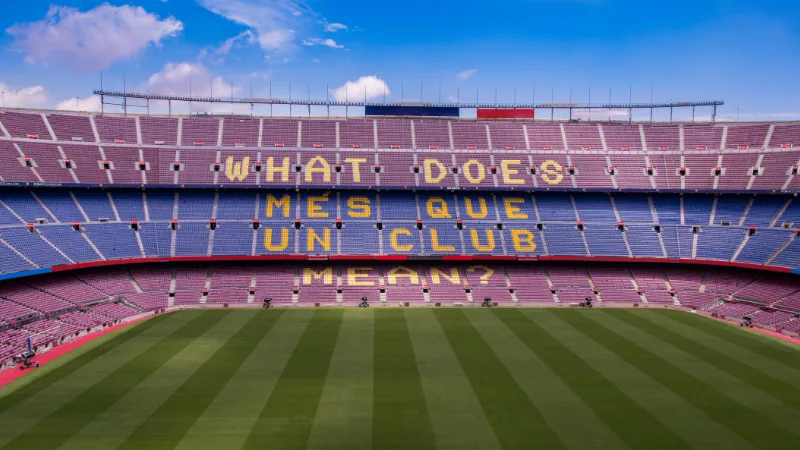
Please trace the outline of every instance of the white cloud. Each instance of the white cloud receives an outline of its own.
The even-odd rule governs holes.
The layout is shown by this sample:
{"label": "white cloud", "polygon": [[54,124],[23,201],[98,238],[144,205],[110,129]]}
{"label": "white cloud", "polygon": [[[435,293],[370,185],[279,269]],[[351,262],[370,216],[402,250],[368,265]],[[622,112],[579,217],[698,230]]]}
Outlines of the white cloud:
{"label": "white cloud", "polygon": [[197,63],[183,62],[179,63],[167,63],[161,71],[150,76],[144,88],[152,93],[167,95],[188,95],[191,88],[191,94],[195,96],[212,96],[212,88],[216,96],[223,96],[230,93],[230,85],[225,84],[220,77],[214,78],[204,65]]}
{"label": "white cloud", "polygon": [[289,29],[278,29],[258,33],[258,41],[262,49],[271,51],[278,50],[285,45],[293,40],[296,31]]}
{"label": "white cloud", "polygon": [[295,35],[294,27],[302,14],[303,7],[298,2],[291,0],[198,0],[201,6],[229,20],[250,28],[257,36],[257,41],[265,51],[276,51],[288,46],[292,43]]}
{"label": "white cloud", "polygon": [[250,78],[257,79],[262,79],[267,80],[271,78],[271,70],[268,70],[264,71],[259,71],[251,72],[250,74]]}
{"label": "white cloud", "polygon": [[457,78],[464,80],[468,79],[478,71],[478,69],[474,68],[473,69],[469,69],[458,73],[456,75]]}
{"label": "white cloud", "polygon": [[257,37],[251,30],[246,30],[226,40],[217,47],[212,49],[204,48],[200,51],[197,57],[198,62],[206,60],[214,64],[220,64],[224,63],[228,55],[234,47],[239,45],[242,41],[248,44],[253,44],[257,42]]}
{"label": "white cloud", "polygon": [[42,107],[47,101],[47,95],[44,87],[38,85],[26,87],[16,90],[4,83],[0,81],[0,95],[2,102],[0,105],[5,105],[3,107],[14,108]]}
{"label": "white cloud", "polygon": [[231,50],[235,44],[239,41],[245,41],[252,44],[256,42],[256,36],[249,30],[245,30],[237,35],[228,39],[221,45],[216,49],[215,54],[222,56],[226,56]]}
{"label": "white cloud", "polygon": [[[800,111],[796,112],[788,112],[766,113],[742,113],[738,115],[740,119],[759,120],[776,120],[797,119],[800,115]],[[737,116],[729,113],[732,118]]]}
{"label": "white cloud", "polygon": [[26,61],[48,63],[65,62],[82,71],[98,70],[106,68],[116,61],[132,57],[152,45],[160,45],[161,40],[178,35],[183,29],[182,22],[172,17],[163,20],[140,7],[125,5],[118,7],[106,3],[85,12],[69,7],[51,7],[44,19],[36,22],[14,25],[5,31],[15,37],[17,47],[27,54]]}
{"label": "white cloud", "polygon": [[308,38],[303,41],[303,45],[308,46],[312,46],[319,45],[329,47],[329,48],[340,49],[344,48],[344,46],[336,43],[333,39]]}
{"label": "white cloud", "polygon": [[[161,95],[178,96],[211,97],[220,98],[239,97],[242,92],[242,88],[224,81],[222,77],[216,77],[203,65],[199,63],[183,62],[179,63],[167,63],[161,71],[150,76],[148,80],[139,90]],[[192,103],[192,110],[196,112],[222,112],[249,113],[249,105],[212,104]]]}
{"label": "white cloud", "polygon": [[373,75],[368,76],[361,76],[358,80],[345,82],[345,84],[332,90],[334,97],[337,101],[343,101],[347,100],[354,101],[362,101],[366,98],[367,100],[389,94],[391,93],[385,81]]}
{"label": "white cloud", "polygon": [[336,32],[340,30],[346,30],[349,28],[345,25],[340,23],[326,23],[324,27],[324,31],[329,32]]}
{"label": "white cloud", "polygon": [[608,120],[608,119],[615,120],[628,119],[630,115],[628,110],[624,110],[614,109],[610,110],[606,109],[574,109],[571,116],[575,119]]}
{"label": "white cloud", "polygon": [[67,111],[78,111],[99,112],[101,109],[101,101],[100,97],[96,95],[84,98],[71,98],[58,103],[55,109]]}

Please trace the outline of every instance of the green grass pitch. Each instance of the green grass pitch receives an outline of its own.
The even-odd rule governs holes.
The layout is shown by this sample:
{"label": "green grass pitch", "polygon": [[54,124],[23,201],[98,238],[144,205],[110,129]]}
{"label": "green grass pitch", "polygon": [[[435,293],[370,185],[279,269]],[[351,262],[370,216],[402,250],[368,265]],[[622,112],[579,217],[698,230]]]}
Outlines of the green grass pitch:
{"label": "green grass pitch", "polygon": [[159,316],[100,339],[0,389],[0,449],[216,449],[598,449],[800,449],[800,351],[722,323],[674,310],[623,309],[373,308],[369,309],[239,310],[185,311]]}

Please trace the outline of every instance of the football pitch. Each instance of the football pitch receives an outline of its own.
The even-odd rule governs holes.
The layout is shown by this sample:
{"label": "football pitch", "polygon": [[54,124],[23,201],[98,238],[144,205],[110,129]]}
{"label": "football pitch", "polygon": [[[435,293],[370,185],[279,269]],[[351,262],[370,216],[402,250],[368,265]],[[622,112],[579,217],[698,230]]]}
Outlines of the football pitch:
{"label": "football pitch", "polygon": [[165,314],[98,339],[0,389],[0,449],[348,449],[800,449],[800,351],[777,341],[691,314],[668,310],[624,309],[374,308],[370,309],[196,310]]}

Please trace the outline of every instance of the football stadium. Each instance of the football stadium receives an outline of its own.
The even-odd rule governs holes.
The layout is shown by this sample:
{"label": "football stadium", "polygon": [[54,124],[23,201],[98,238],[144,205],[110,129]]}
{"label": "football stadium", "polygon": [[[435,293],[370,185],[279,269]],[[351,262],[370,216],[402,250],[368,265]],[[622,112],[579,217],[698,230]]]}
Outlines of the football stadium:
{"label": "football stadium", "polygon": [[[51,7],[45,20],[15,19],[6,31],[32,66],[44,71],[108,70],[88,99],[73,98],[57,105],[35,100],[38,91],[5,85],[0,113],[0,449],[599,449],[796,449],[800,444],[800,119],[779,114],[734,121],[724,100],[633,101],[630,87],[624,100],[577,99],[559,102],[548,85],[546,101],[519,100],[512,80],[513,102],[474,90],[473,97],[430,94],[370,76],[312,96],[309,82],[304,93],[273,94],[272,80],[283,67],[266,41],[278,17],[305,33],[315,26],[350,45],[311,36],[290,52],[357,50],[359,27],[329,21],[317,11],[323,3],[200,0],[192,7],[245,30],[183,66],[171,63],[140,85],[115,85],[114,65],[141,64],[191,24],[175,20],[184,7],[166,3],[144,7],[112,4]],[[119,26],[121,34],[155,24],[160,31],[134,51],[102,62],[84,60],[98,42],[93,27]],[[230,55],[255,51],[272,71],[265,86],[244,88],[212,77],[210,68],[243,63]],[[465,87],[478,68],[454,75]],[[102,50],[139,45],[112,39]],[[49,41],[51,50],[36,51],[34,39]],[[166,78],[180,88],[156,89]]]}

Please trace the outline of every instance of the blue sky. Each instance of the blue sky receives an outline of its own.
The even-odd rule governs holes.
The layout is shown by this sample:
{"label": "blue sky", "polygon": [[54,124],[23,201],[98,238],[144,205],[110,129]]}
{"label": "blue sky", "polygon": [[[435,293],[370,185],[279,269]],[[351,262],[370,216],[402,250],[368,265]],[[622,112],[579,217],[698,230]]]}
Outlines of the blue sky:
{"label": "blue sky", "polygon": [[[5,1],[0,22],[0,88],[7,106],[95,110],[100,102],[90,96],[92,89],[99,88],[102,70],[105,89],[129,90],[176,94],[208,94],[242,97],[269,96],[288,98],[290,82],[293,97],[365,97],[382,100],[385,85],[388,101],[420,101],[435,102],[453,100],[474,101],[478,89],[481,102],[502,101],[532,101],[550,101],[551,88],[556,101],[567,101],[588,102],[590,88],[593,101],[626,101],[631,90],[634,101],[649,101],[651,88],[656,101],[723,99],[727,105],[718,111],[722,120],[800,120],[800,1],[774,1],[706,0],[658,2],[590,0],[401,1],[397,2],[306,0],[153,0],[100,2],[77,0],[34,1]],[[192,111],[245,112],[229,107],[194,106]],[[709,111],[698,111],[698,118],[707,118]]]}

